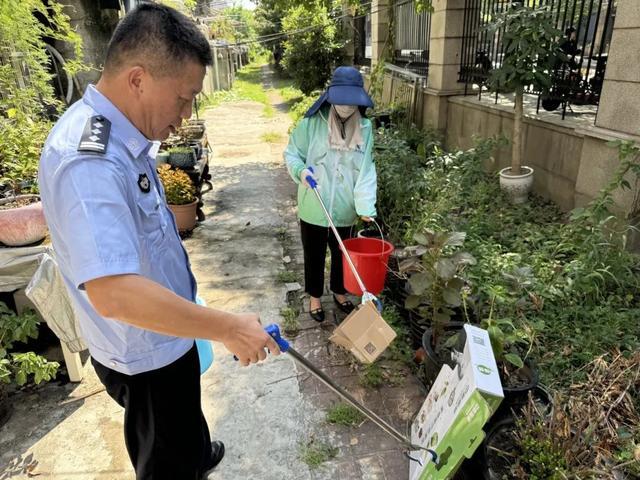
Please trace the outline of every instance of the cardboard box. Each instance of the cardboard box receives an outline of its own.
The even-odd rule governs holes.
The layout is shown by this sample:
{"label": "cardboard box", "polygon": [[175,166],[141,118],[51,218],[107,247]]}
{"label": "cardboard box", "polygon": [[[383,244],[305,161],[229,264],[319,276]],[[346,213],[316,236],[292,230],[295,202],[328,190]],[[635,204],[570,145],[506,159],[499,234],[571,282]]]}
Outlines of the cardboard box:
{"label": "cardboard box", "polygon": [[356,307],[334,331],[330,339],[334,343],[343,347],[351,352],[360,362],[371,363],[378,358],[396,337],[396,333],[384,320],[379,313],[373,301],[369,301]]}
{"label": "cardboard box", "polygon": [[458,364],[452,369],[447,365],[443,366],[411,428],[411,441],[416,445],[435,450],[439,458],[437,466],[433,461],[430,454],[424,450],[411,452],[411,457],[419,459],[421,463],[410,461],[410,480],[444,480],[452,477],[465,458],[470,458],[485,436],[482,428],[498,407],[503,398],[503,391],[488,334],[485,330],[471,325],[464,325],[466,336],[464,351]]}

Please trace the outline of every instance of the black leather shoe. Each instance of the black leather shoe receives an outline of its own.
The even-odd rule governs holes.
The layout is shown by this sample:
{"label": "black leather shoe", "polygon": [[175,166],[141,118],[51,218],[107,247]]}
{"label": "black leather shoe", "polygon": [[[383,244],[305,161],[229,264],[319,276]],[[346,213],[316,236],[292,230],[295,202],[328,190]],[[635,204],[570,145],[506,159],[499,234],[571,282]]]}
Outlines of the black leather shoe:
{"label": "black leather shoe", "polygon": [[206,480],[210,472],[220,463],[223,458],[225,454],[225,448],[223,442],[219,441],[211,441],[211,455],[209,464],[201,480]]}
{"label": "black leather shoe", "polygon": [[325,313],[323,309],[321,308],[317,308],[319,309],[310,310],[310,316],[317,322],[323,322],[325,319]]}
{"label": "black leather shoe", "polygon": [[355,307],[351,301],[347,300],[343,302],[339,302],[334,293],[333,298],[334,302],[339,309],[346,314],[350,314],[355,308]]}

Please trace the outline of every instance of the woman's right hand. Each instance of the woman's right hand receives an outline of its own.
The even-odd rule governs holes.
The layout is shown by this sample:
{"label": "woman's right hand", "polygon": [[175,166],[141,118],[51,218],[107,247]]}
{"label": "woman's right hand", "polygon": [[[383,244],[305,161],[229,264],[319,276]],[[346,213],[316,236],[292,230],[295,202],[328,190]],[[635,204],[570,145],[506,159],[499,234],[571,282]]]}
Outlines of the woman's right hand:
{"label": "woman's right hand", "polygon": [[309,176],[317,183],[317,180],[311,170],[307,168],[306,168],[301,171],[300,176],[300,182],[308,188],[311,188],[311,186],[307,180],[308,175]]}

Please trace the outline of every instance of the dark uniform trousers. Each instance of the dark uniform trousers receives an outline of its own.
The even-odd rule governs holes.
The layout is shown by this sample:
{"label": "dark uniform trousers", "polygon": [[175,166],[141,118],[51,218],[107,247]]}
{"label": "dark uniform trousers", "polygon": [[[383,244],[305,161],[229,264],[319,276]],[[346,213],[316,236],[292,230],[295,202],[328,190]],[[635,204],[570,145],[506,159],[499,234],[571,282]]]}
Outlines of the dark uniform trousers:
{"label": "dark uniform trousers", "polygon": [[201,407],[200,368],[195,344],[186,354],[172,363],[159,369],[134,375],[126,375],[106,367],[92,358],[92,363],[108,394],[125,409],[124,427],[126,447],[136,473],[136,480],[200,480],[209,469],[212,455],[210,435]]}
{"label": "dark uniform trousers", "polygon": [[[300,220],[301,238],[304,254],[305,290],[310,296],[318,298],[322,296],[324,288],[325,257],[328,243],[331,254],[330,285],[331,291],[336,294],[346,294],[343,281],[343,275],[342,254],[334,234],[329,227],[317,226]],[[343,240],[349,238],[352,227],[337,227],[338,233]]]}

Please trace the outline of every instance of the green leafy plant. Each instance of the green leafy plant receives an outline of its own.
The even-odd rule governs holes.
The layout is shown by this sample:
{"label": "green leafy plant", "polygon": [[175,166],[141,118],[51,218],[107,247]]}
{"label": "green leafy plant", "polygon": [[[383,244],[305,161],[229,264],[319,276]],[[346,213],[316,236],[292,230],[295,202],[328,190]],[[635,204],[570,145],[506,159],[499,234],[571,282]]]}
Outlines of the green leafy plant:
{"label": "green leafy plant", "polygon": [[415,3],[417,13],[418,12],[424,12],[422,11],[432,12],[433,10],[432,0],[417,0],[413,3]]}
{"label": "green leafy plant", "polygon": [[527,332],[522,329],[517,328],[512,320],[505,318],[493,318],[493,305],[488,318],[482,320],[480,325],[482,329],[486,329],[489,335],[495,359],[498,364],[507,362],[520,369],[524,366],[524,362],[518,349],[519,346],[526,347],[530,347],[531,340]]}
{"label": "green leafy plant", "polygon": [[337,456],[339,449],[325,442],[314,439],[312,439],[306,443],[300,446],[300,454],[301,460],[311,468],[316,469],[326,462]]}
{"label": "green leafy plant", "polygon": [[340,403],[327,410],[326,419],[328,423],[351,427],[361,424],[365,419],[364,415],[357,409],[351,405],[343,403]]}
{"label": "green leafy plant", "polygon": [[462,274],[467,266],[476,264],[476,260],[470,253],[458,250],[463,246],[466,236],[465,232],[436,232],[426,229],[421,233],[416,234],[414,238],[418,245],[418,251],[419,255],[403,261],[400,267],[401,272],[410,273],[409,280],[411,294],[406,300],[405,304],[406,308],[415,309],[430,323],[432,330],[432,341],[435,346],[446,325],[454,314],[453,308],[462,306],[462,290],[465,284]]}
{"label": "green leafy plant", "polygon": [[[39,0],[3,0],[0,4],[0,93],[0,157],[0,182],[17,194],[37,192],[36,178],[41,147],[51,126],[48,116],[61,110],[62,105],[55,96],[46,48],[45,37],[72,43],[76,58],[82,58],[80,36],[70,27],[69,18],[64,12],[60,2],[43,2]],[[71,75],[85,68],[80,62],[68,59],[65,67]]]}
{"label": "green leafy plant", "polygon": [[521,171],[522,145],[523,97],[525,88],[532,85],[535,91],[547,91],[551,85],[551,77],[554,64],[561,55],[558,39],[562,34],[555,26],[549,7],[530,7],[524,4],[514,2],[509,5],[505,12],[498,14],[486,28],[491,34],[503,30],[503,41],[505,53],[500,67],[491,71],[488,83],[491,88],[507,92],[515,92],[515,108],[511,170],[511,175],[519,175]]}
{"label": "green leafy plant", "polygon": [[393,305],[383,301],[384,307],[381,315],[385,321],[396,333],[396,338],[390,345],[385,353],[385,357],[397,361],[401,362],[412,367],[416,365],[412,362],[414,352],[409,343],[410,333],[408,327],[399,313],[397,308]]}
{"label": "green leafy plant", "polygon": [[279,282],[282,283],[289,283],[296,282],[298,278],[298,276],[296,272],[288,270],[282,270],[284,271],[279,271],[277,277]]}
{"label": "green leafy plant", "polygon": [[293,105],[289,113],[293,121],[289,129],[289,132],[294,131],[293,130],[304,117],[304,116],[309,109],[318,98],[320,95],[320,91],[314,91],[308,96],[304,96],[298,101]]}
{"label": "green leafy plant", "polygon": [[295,308],[290,306],[281,309],[280,312],[281,317],[283,318],[282,325],[284,332],[290,335],[295,335],[298,333],[300,325],[298,319],[299,311]]}
{"label": "green leafy plant", "polygon": [[[172,169],[170,165],[165,165],[158,166],[158,175],[164,187],[167,203],[171,205],[184,205],[192,203],[196,200],[195,193],[195,188],[187,173],[179,169]],[[180,149],[182,147],[177,147],[176,150]]]}
{"label": "green leafy plant", "polygon": [[282,141],[283,139],[283,135],[278,132],[264,132],[266,133],[262,134],[260,138],[263,142],[268,143],[278,143]]}
{"label": "green leafy plant", "polygon": [[43,357],[32,352],[22,353],[12,353],[11,350],[17,342],[25,342],[30,338],[35,339],[38,335],[39,318],[33,311],[28,311],[18,315],[8,308],[4,303],[0,302],[0,382],[7,384],[13,381],[19,386],[24,385],[32,376],[36,384],[53,379],[59,367],[58,362],[49,362]]}
{"label": "green leafy plant", "polygon": [[365,366],[363,371],[360,376],[360,384],[367,388],[376,389],[381,387],[385,382],[385,378],[384,373],[381,367],[378,363],[373,363]]}
{"label": "green leafy plant", "polygon": [[188,154],[193,153],[193,149],[191,147],[185,146],[176,146],[168,149],[167,151],[170,155],[171,153]]}

